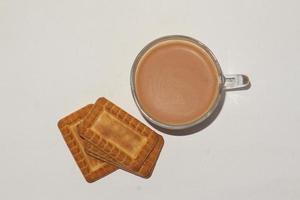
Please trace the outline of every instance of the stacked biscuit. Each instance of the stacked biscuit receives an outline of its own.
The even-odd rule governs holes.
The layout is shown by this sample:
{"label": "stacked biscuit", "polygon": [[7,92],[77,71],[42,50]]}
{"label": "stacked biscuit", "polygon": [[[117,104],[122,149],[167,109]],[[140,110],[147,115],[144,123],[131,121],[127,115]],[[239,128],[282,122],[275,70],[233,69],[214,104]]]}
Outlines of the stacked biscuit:
{"label": "stacked biscuit", "polygon": [[99,98],[94,105],[90,104],[71,114],[62,119],[58,122],[58,126],[76,162],[85,178],[89,182],[93,182],[113,172],[119,168],[144,178],[150,178],[164,143],[164,141],[162,137],[114,104],[105,98]]}

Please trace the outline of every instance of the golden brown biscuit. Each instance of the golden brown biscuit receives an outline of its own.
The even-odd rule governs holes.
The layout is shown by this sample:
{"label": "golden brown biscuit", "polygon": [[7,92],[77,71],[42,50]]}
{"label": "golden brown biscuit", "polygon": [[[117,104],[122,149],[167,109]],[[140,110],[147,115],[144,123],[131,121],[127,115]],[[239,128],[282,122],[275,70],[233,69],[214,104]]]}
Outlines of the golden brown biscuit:
{"label": "golden brown biscuit", "polygon": [[[145,161],[139,170],[140,171],[132,171],[125,169],[123,169],[128,171],[130,171],[129,172],[142,177],[145,178],[149,178],[151,175],[153,171],[161,151],[164,144],[164,141],[162,136],[159,136],[158,142],[157,143],[146,159]],[[87,142],[85,149],[87,153],[87,154],[98,159],[103,159],[102,156],[106,154],[105,153],[98,149],[96,146],[92,144]],[[105,157],[107,161],[108,162],[109,162],[120,167],[122,167],[114,159],[107,157]]]}
{"label": "golden brown biscuit", "polygon": [[105,160],[110,157],[118,163],[124,169],[131,171],[139,171],[145,160],[154,147],[158,140],[158,134],[153,131],[142,123],[105,98],[99,98],[96,102],[90,112],[79,126],[79,131],[81,136],[105,153],[102,158]]}
{"label": "golden brown biscuit", "polygon": [[71,114],[65,117],[58,122],[58,126],[63,136],[65,141],[69,148],[75,160],[87,182],[92,182],[97,180],[111,173],[118,168],[98,159],[89,156],[84,150],[84,141],[79,135],[77,126],[89,112],[94,105],[90,104]]}

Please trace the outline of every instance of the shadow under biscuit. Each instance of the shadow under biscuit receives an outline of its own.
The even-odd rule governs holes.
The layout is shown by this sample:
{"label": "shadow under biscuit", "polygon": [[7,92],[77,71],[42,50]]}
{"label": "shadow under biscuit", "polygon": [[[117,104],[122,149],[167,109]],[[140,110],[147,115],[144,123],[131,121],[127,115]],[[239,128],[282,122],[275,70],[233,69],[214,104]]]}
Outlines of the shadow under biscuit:
{"label": "shadow under biscuit", "polygon": [[202,122],[191,127],[185,129],[177,130],[172,130],[160,127],[153,123],[143,116],[146,121],[153,127],[158,130],[164,133],[175,136],[181,136],[190,135],[198,132],[206,128],[216,119],[220,112],[223,106],[226,94],[225,96],[225,93],[227,92],[222,92],[219,103],[211,115],[206,119]]}

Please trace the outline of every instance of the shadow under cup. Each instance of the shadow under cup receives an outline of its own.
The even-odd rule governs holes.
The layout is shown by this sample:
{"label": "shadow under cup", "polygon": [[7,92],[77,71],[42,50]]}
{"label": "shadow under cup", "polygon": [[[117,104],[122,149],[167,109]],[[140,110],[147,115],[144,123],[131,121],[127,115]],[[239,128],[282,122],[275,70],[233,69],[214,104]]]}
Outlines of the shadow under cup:
{"label": "shadow under cup", "polygon": [[177,36],[168,36],[157,39],[147,45],[137,56],[132,67],[131,74],[131,88],[134,99],[142,115],[156,128],[166,132],[169,130],[175,130],[179,131],[191,128],[201,124],[213,114],[216,109],[222,102],[225,90],[245,88],[249,83],[249,79],[243,75],[238,75],[224,76],[218,62],[214,55],[205,45],[194,39],[189,37]]}

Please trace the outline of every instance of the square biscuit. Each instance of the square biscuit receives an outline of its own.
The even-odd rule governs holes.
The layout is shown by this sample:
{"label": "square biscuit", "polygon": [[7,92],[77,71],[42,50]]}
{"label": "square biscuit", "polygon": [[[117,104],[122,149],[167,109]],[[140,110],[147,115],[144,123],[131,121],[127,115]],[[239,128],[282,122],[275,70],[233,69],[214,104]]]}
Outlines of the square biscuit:
{"label": "square biscuit", "polygon": [[139,171],[144,162],[158,141],[158,134],[114,104],[105,98],[99,98],[89,113],[79,126],[80,134],[82,137],[102,151],[107,159],[109,157],[113,160],[123,169],[130,171]]}

